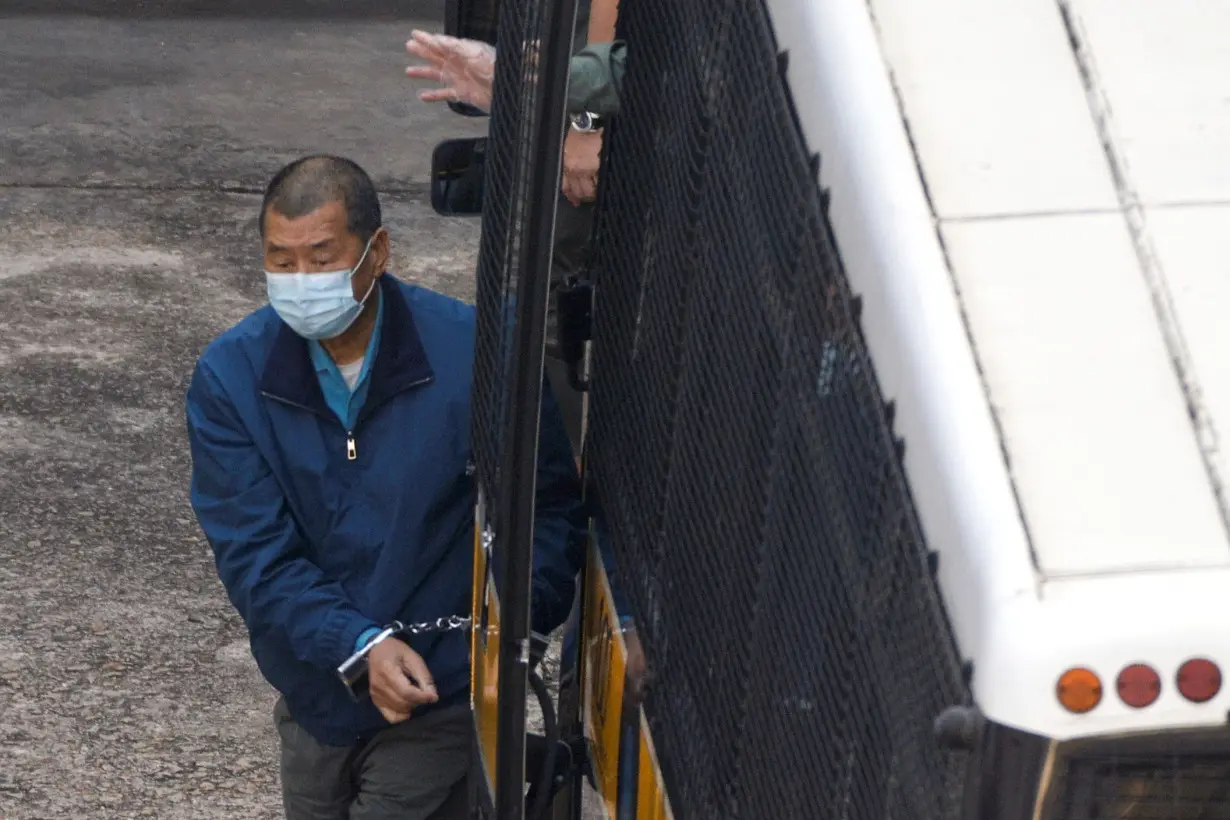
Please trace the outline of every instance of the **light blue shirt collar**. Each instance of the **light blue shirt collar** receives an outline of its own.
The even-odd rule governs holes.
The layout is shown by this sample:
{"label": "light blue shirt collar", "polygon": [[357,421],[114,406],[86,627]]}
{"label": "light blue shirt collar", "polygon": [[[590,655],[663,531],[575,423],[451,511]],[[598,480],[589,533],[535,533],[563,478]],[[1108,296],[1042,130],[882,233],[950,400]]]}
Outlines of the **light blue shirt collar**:
{"label": "light blue shirt collar", "polygon": [[309,352],[326,404],[334,413],[347,431],[353,431],[366,398],[369,382],[369,374],[379,348],[384,306],[380,287],[374,287],[372,292],[377,301],[377,313],[372,334],[366,349],[363,365],[355,389],[351,391],[335,362],[319,341],[308,340]]}

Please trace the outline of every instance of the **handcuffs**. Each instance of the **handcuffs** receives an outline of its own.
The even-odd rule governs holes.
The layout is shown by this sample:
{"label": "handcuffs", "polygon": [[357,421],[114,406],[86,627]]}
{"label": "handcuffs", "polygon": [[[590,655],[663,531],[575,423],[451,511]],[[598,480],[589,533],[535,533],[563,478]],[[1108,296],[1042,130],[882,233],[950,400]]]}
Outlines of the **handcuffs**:
{"label": "handcuffs", "polygon": [[[336,673],[352,698],[357,702],[367,695],[369,666],[368,658],[372,650],[383,641],[393,637],[437,631],[447,631],[463,623],[468,625],[470,619],[442,618],[435,622],[434,629],[432,624],[408,626],[399,621],[394,621],[385,627],[362,647],[348,658],[337,668]],[[549,647],[550,637],[537,632],[531,632],[529,639],[529,661],[531,669],[536,667],[544,657]]]}
{"label": "handcuffs", "polygon": [[368,657],[371,651],[379,644],[385,640],[401,633],[405,630],[405,626],[399,621],[393,621],[376,635],[361,648],[342,663],[336,670],[338,676],[354,700],[358,701],[366,692],[368,669]]}

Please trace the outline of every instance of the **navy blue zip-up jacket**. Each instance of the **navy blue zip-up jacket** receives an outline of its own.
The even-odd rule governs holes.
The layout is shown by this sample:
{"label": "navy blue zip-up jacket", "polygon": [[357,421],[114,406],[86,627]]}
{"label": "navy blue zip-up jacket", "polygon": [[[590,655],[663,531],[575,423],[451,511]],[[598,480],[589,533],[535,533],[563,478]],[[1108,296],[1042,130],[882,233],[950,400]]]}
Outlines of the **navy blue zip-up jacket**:
{"label": "navy blue zip-up jacket", "polygon": [[[474,309],[452,298],[401,283],[387,274],[379,279],[383,304],[380,344],[371,367],[368,394],[354,431],[347,431],[326,405],[306,344],[266,305],[210,343],[198,361],[187,395],[186,414],[192,461],[191,502],[214,552],[219,576],[249,630],[253,654],[265,678],[284,695],[294,719],[322,743],[350,746],[388,725],[368,699],[356,705],[334,673],[366,629],[393,621],[418,622],[452,614],[470,614],[476,487],[466,468],[470,460],[470,396],[475,327]],[[583,556],[584,524],[577,473],[563,423],[549,390],[544,390],[537,485],[532,628],[546,634],[565,620],[573,599],[576,573]],[[469,647],[465,632],[421,636],[413,645],[431,669],[442,704],[463,702],[468,685]]]}

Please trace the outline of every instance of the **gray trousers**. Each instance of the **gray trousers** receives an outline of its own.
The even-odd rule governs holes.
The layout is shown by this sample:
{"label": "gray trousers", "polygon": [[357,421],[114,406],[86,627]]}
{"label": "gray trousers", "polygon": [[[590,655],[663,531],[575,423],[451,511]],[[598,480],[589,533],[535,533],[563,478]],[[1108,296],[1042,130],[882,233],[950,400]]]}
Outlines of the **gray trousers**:
{"label": "gray trousers", "polygon": [[294,721],[281,697],[274,708],[274,719],[281,742],[281,774],[286,820],[465,820],[469,817],[467,776],[472,761],[472,717],[467,705],[444,708],[390,727],[366,744],[352,747],[338,747],[321,744]]}

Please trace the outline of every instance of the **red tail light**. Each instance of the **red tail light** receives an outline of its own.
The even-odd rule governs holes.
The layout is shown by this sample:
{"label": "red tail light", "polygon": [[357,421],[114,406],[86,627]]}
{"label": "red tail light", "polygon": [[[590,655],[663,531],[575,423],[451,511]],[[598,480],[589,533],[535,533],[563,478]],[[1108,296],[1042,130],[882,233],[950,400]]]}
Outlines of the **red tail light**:
{"label": "red tail light", "polygon": [[1182,695],[1191,702],[1204,703],[1211,700],[1219,693],[1222,682],[1222,675],[1218,666],[1210,660],[1199,658],[1189,660],[1180,667],[1177,677],[1177,687]]}
{"label": "red tail light", "polygon": [[1144,708],[1156,701],[1160,694],[1161,688],[1161,680],[1159,674],[1152,668],[1145,664],[1134,664],[1126,667],[1120,672],[1117,681],[1117,688],[1120,699],[1128,706],[1134,708]]}

